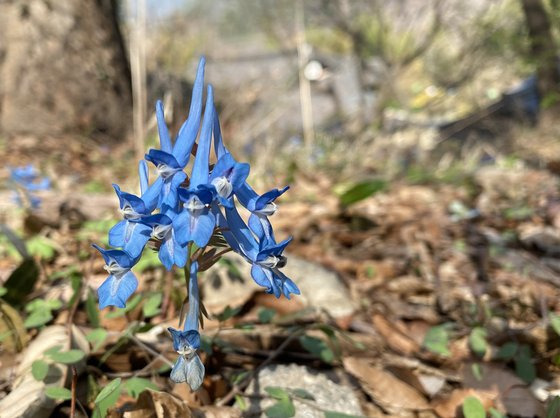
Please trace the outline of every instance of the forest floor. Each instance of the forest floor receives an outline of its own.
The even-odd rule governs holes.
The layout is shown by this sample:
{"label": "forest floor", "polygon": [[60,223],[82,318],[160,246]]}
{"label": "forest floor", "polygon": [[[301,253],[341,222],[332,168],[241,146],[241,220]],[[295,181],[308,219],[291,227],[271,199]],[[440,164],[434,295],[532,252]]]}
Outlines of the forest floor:
{"label": "forest floor", "polygon": [[116,156],[103,148],[43,142],[40,150],[31,138],[2,146],[9,166],[34,161],[54,182],[52,189],[39,193],[43,203],[37,211],[16,210],[6,190],[0,209],[1,220],[24,241],[30,257],[22,257],[12,244],[19,239],[0,238],[0,417],[12,417],[24,411],[36,417],[41,409],[51,416],[70,416],[74,399],[78,416],[93,414],[130,417],[175,416],[321,416],[478,417],[486,411],[491,416],[557,416],[560,406],[560,248],[560,198],[558,178],[546,169],[528,168],[522,161],[505,159],[468,172],[424,173],[393,182],[366,181],[340,192],[330,176],[317,171],[313,176],[298,174],[273,220],[278,238],[293,236],[286,273],[300,286],[303,295],[281,300],[261,292],[235,257],[228,257],[200,277],[203,299],[210,316],[203,330],[202,358],[207,372],[202,388],[193,394],[185,384],[173,384],[167,376],[176,356],[166,329],[177,324],[184,293],[180,272],[167,274],[152,256],[136,269],[141,285],[125,309],[98,310],[95,291],[105,277],[102,260],[91,247],[91,242],[106,244],[106,235],[117,216],[117,198],[107,190],[111,182],[128,176],[130,156]]}

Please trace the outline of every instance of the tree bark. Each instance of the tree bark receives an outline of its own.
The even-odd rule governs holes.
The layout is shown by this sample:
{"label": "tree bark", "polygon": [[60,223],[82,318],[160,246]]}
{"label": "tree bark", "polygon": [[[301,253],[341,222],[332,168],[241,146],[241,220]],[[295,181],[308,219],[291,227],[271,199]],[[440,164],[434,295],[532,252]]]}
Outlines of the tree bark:
{"label": "tree bark", "polygon": [[531,53],[531,57],[535,60],[537,68],[538,84],[538,88],[541,101],[549,94],[560,94],[560,74],[558,70],[558,60],[556,47],[552,33],[549,17],[544,7],[542,0],[522,0],[522,6],[529,35]]}
{"label": "tree bark", "polygon": [[131,99],[130,73],[126,53],[118,24],[116,0],[0,0],[0,131],[7,135],[30,134],[39,136],[65,133],[96,134],[121,139],[130,129]]}

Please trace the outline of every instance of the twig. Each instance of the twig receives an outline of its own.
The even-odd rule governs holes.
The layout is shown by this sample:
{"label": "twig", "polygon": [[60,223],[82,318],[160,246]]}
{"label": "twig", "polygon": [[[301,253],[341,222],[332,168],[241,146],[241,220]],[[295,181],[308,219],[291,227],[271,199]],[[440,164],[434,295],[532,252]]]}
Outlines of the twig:
{"label": "twig", "polygon": [[71,392],[72,393],[71,404],[70,416],[71,418],[75,418],[76,400],[76,390],[78,375],[75,366],[71,366],[72,373]]}
{"label": "twig", "polygon": [[261,370],[274,360],[287,346],[291,342],[296,338],[303,334],[307,331],[307,328],[302,328],[292,334],[278,346],[278,348],[271,353],[263,362],[243,379],[239,382],[235,383],[231,390],[222,398],[217,402],[216,401],[216,406],[223,406],[230,402],[241,390],[248,386],[251,381],[258,373]]}
{"label": "twig", "polygon": [[140,347],[157,358],[160,358],[164,362],[171,367],[175,364],[173,363],[160,353],[159,353],[144,343],[135,336],[131,334],[127,337],[129,338]]}

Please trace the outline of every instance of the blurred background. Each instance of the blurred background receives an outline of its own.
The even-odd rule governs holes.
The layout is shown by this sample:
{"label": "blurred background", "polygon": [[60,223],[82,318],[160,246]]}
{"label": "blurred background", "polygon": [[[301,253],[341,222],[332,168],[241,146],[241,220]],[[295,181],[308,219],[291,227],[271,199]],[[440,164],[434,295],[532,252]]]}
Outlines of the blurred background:
{"label": "blurred background", "polygon": [[[84,354],[79,359],[78,397],[83,416],[95,410],[100,387],[119,377],[125,386],[109,407],[151,411],[148,402],[136,400],[147,387],[172,393],[187,401],[177,406],[213,416],[265,413],[275,402],[295,405],[296,416],[324,416],[330,410],[357,416],[474,416],[482,408],[492,416],[556,416],[560,403],[560,302],[560,195],[557,188],[560,169],[560,66],[560,2],[556,0],[92,0],[0,0],[0,152],[5,168],[0,174],[0,314],[0,417],[40,416],[13,400],[38,353],[31,345],[56,324],[69,326],[60,339]],[[303,293],[290,302],[276,300],[249,285],[250,277],[232,257],[217,265],[203,285],[203,299],[211,315],[204,361],[208,372],[203,388],[196,396],[166,379],[163,355],[172,353],[164,325],[178,318],[182,291],[173,286],[183,280],[158,268],[156,257],[138,267],[141,299],[129,310],[95,313],[95,290],[105,277],[100,258],[91,253],[91,242],[103,242],[119,213],[111,182],[137,193],[137,162],[150,147],[159,147],[154,111],[155,100],[163,99],[169,128],[174,135],[186,117],[198,59],[206,56],[206,82],[213,84],[225,143],[238,160],[251,162],[250,180],[259,192],[290,183],[273,221],[280,238],[294,236],[288,272]],[[45,385],[25,396],[53,416],[71,416],[68,392],[45,394]],[[270,393],[264,384],[237,384],[241,372],[251,371],[270,386],[302,387],[314,396],[292,392]],[[56,387],[70,389],[72,369],[62,367]],[[73,326],[89,338],[76,345]],[[180,402],[151,396],[151,404]]]}

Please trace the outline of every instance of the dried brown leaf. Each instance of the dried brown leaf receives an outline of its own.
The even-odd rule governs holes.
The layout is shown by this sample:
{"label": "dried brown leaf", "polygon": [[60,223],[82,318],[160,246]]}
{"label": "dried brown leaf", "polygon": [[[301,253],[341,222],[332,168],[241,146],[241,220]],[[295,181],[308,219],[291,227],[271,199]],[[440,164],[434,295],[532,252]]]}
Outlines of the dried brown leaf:
{"label": "dried brown leaf", "polygon": [[343,359],[343,363],[346,370],[360,381],[364,389],[374,400],[379,405],[388,412],[394,413],[403,410],[424,410],[431,409],[425,398],[415,389],[380,367],[370,364],[369,360],[355,357],[348,357]]}

